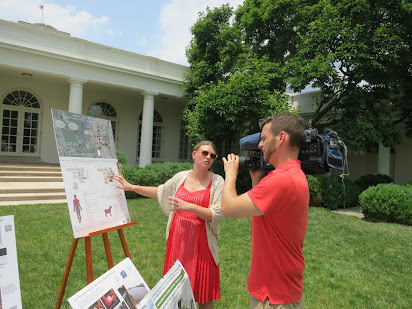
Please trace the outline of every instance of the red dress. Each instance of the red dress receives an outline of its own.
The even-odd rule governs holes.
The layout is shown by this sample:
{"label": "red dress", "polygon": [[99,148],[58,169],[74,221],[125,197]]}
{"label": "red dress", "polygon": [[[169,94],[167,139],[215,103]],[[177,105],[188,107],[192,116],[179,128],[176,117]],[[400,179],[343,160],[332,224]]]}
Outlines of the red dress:
{"label": "red dress", "polygon": [[[176,211],[171,227],[167,242],[164,269],[163,274],[166,274],[168,270],[172,267],[177,259],[180,261],[188,274],[196,302],[201,303],[206,303],[220,298],[220,293],[219,266],[215,262],[208,246],[205,221],[190,211]],[[209,208],[211,181],[207,189],[193,192],[186,190],[183,183],[177,191],[175,195],[179,199],[207,208]]]}

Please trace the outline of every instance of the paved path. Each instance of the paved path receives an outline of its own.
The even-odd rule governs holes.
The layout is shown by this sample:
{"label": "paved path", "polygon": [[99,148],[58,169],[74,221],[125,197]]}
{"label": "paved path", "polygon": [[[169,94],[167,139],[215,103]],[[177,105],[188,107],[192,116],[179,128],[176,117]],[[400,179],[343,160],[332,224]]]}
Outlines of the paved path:
{"label": "paved path", "polygon": [[360,206],[356,207],[351,207],[343,209],[340,209],[334,210],[334,212],[347,215],[354,216],[361,218],[364,218],[364,216],[361,212],[360,210]]}

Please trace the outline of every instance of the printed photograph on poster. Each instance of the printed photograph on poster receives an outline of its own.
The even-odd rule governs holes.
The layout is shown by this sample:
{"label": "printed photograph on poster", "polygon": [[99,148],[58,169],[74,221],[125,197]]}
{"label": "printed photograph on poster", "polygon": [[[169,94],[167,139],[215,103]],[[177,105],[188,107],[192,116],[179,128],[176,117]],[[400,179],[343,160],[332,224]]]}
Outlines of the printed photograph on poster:
{"label": "printed photograph on poster", "polygon": [[67,300],[73,309],[116,309],[120,308],[129,309],[136,309],[143,298],[148,294],[150,290],[146,283],[130,259],[126,258],[118,264],[74,295]]}

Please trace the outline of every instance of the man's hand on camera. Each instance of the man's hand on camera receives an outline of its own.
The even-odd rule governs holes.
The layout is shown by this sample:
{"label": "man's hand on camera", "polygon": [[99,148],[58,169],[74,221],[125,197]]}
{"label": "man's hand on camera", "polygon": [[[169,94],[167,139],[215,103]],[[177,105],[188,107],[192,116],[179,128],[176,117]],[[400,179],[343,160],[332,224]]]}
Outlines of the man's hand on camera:
{"label": "man's hand on camera", "polygon": [[225,174],[226,177],[232,177],[236,178],[238,173],[239,165],[239,157],[237,156],[232,153],[227,155],[227,158],[223,158]]}
{"label": "man's hand on camera", "polygon": [[253,187],[258,184],[263,177],[263,173],[262,170],[249,170],[250,175],[252,180],[252,187]]}

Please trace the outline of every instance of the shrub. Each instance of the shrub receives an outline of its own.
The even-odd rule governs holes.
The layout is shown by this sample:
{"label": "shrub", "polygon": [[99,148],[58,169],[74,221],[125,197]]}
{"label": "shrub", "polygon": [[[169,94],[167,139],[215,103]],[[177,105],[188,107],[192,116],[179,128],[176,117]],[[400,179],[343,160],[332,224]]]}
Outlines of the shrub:
{"label": "shrub", "polygon": [[[138,177],[137,173],[138,169],[141,169],[138,167],[132,166],[128,164],[124,164],[121,166],[122,170],[121,173],[124,178],[130,183],[132,184],[136,184],[138,181]],[[135,198],[139,196],[138,194],[132,191],[125,191],[125,194],[127,199],[131,198]]]}
{"label": "shrub", "polygon": [[336,175],[317,175],[316,177],[319,179],[322,192],[322,207],[334,210],[338,208],[344,207],[345,196],[344,195],[344,188],[342,184],[342,180],[340,176]]}
{"label": "shrub", "polygon": [[144,176],[144,180],[141,185],[158,186],[164,183],[171,178],[177,173],[185,170],[189,170],[193,168],[193,163],[187,162],[182,163],[178,162],[167,162],[163,163],[156,163],[148,165],[144,169],[146,174],[141,176]]}
{"label": "shrub", "polygon": [[[177,172],[185,170],[191,169],[193,165],[192,163],[174,163],[168,162],[166,163],[157,163],[149,165],[143,168],[139,167],[132,166],[128,164],[122,165],[122,175],[129,183],[137,185],[146,186],[154,186],[156,187],[164,183],[169,179],[173,177]],[[135,198],[140,196],[137,193],[129,191],[125,191],[126,198]]]}
{"label": "shrub", "polygon": [[408,225],[412,225],[412,202],[405,202],[398,205],[399,206],[395,209],[394,216],[394,222],[395,222]]}
{"label": "shrub", "polygon": [[117,152],[117,158],[120,165],[128,164],[128,161],[126,157],[122,152],[118,151]]}
{"label": "shrub", "polygon": [[351,207],[358,206],[359,204],[359,195],[360,195],[362,191],[360,187],[354,182],[348,179],[344,179],[343,184],[344,184],[345,200],[345,207]]}
{"label": "shrub", "polygon": [[412,202],[412,194],[410,190],[403,186],[392,184],[381,184],[369,188],[363,192],[361,194],[359,198],[362,212],[365,216],[365,218],[374,221],[382,221],[403,223],[407,224],[407,221],[410,221]]}
{"label": "shrub", "polygon": [[381,184],[394,183],[393,178],[387,175],[376,173],[368,173],[370,174],[363,175],[358,178],[355,182],[361,189],[362,192],[371,186],[375,186],[379,184]]}
{"label": "shrub", "polygon": [[322,195],[321,184],[320,179],[316,177],[311,175],[306,175],[307,181],[308,181],[310,197],[310,206],[318,207],[322,206]]}

